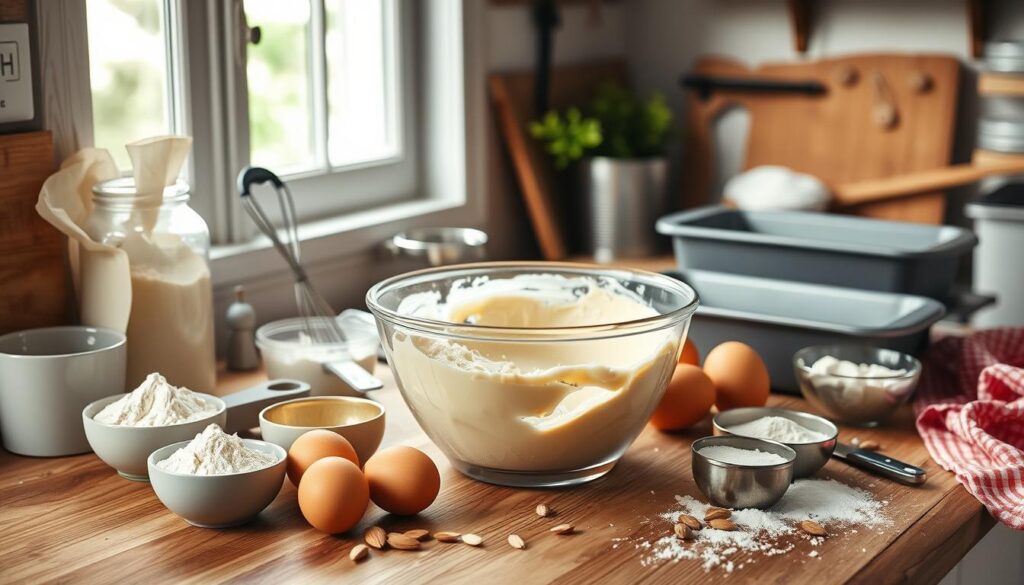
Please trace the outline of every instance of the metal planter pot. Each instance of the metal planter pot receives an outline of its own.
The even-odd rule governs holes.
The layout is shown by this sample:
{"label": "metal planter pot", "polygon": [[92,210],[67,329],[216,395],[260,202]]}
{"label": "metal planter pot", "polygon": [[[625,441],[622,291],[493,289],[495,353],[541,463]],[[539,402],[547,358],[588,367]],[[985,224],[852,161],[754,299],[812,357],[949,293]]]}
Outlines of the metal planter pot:
{"label": "metal planter pot", "polygon": [[650,256],[657,251],[657,236],[654,225],[665,209],[668,163],[666,158],[624,159],[594,157],[583,160],[581,164],[582,182],[583,240],[584,252],[592,255],[597,262],[608,262],[618,258]]}

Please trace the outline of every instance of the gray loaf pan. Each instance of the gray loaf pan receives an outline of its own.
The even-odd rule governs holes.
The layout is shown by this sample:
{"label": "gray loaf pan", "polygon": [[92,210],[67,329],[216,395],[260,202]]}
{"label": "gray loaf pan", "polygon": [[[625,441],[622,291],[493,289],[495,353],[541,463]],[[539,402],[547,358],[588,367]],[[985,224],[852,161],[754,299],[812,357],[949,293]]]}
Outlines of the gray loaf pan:
{"label": "gray loaf pan", "polygon": [[793,393],[799,392],[792,365],[793,354],[810,345],[841,343],[857,343],[915,354],[926,346],[930,327],[945,314],[944,306],[935,300],[923,297],[794,282],[705,271],[693,271],[667,273],[685,282],[697,291],[701,303],[692,320],[689,337],[697,346],[702,356],[721,343],[734,340],[743,342],[754,348],[767,364],[773,389]]}
{"label": "gray loaf pan", "polygon": [[923,296],[945,301],[949,299],[960,258],[976,245],[978,239],[970,231],[951,226],[933,226],[810,212],[745,211],[712,205],[669,215],[656,222],[657,232],[672,237],[677,263],[681,269],[711,270],[762,277]]}

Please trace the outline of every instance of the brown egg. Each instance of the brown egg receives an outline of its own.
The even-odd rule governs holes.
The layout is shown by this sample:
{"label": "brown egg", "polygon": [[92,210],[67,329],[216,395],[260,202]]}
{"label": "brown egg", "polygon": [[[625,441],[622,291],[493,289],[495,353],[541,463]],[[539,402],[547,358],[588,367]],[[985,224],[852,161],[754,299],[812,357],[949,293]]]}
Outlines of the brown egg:
{"label": "brown egg", "polygon": [[690,426],[703,419],[710,411],[715,401],[716,391],[713,381],[697,366],[680,362],[676,367],[673,375],[659,404],[652,415],[650,422],[656,428],[663,431],[680,430]]}
{"label": "brown egg", "polygon": [[352,462],[358,467],[360,463],[358,456],[349,441],[336,433],[323,429],[316,429],[303,434],[294,442],[288,452],[287,475],[294,485],[298,486],[303,475],[307,468],[319,459],[331,456],[342,457]]}
{"label": "brown egg", "polygon": [[353,462],[345,458],[334,456],[330,456],[316,461],[306,469],[298,489],[298,501],[301,513],[315,529],[332,534],[348,531],[360,521],[369,504],[369,488],[364,474]]}
{"label": "brown egg", "polygon": [[704,360],[704,371],[716,386],[716,398],[715,403],[719,411],[740,407],[762,406],[766,403],[770,389],[769,373],[761,357],[748,345],[735,341],[730,341],[718,345],[708,353]]}
{"label": "brown egg", "polygon": [[700,364],[700,358],[698,349],[692,340],[688,338],[685,342],[679,359],[679,363],[688,364],[699,366]]}
{"label": "brown egg", "polygon": [[425,509],[435,500],[440,488],[440,476],[436,466],[429,456],[414,448],[406,446],[396,446],[381,451],[372,456],[365,464],[364,470],[369,486],[371,500],[383,509],[393,514],[406,515],[416,514]]}

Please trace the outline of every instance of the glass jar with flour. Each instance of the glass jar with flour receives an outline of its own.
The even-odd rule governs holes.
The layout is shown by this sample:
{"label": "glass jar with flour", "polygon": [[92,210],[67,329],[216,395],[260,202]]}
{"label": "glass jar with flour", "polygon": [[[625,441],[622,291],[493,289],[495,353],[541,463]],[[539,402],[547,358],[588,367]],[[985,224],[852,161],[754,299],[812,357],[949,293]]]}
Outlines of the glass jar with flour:
{"label": "glass jar with flour", "polygon": [[[141,194],[136,191],[134,179],[129,176],[97,183],[93,189],[94,209],[86,225],[87,234],[96,241],[123,250],[128,258],[131,280],[130,302],[131,308],[127,328],[128,359],[126,385],[130,388],[137,386],[152,372],[159,372],[172,384],[203,392],[214,391],[216,371],[214,343],[212,291],[208,261],[210,239],[207,224],[188,204],[190,196],[188,183],[178,181],[164,188],[162,194]],[[112,298],[130,298],[124,291],[111,291]]]}

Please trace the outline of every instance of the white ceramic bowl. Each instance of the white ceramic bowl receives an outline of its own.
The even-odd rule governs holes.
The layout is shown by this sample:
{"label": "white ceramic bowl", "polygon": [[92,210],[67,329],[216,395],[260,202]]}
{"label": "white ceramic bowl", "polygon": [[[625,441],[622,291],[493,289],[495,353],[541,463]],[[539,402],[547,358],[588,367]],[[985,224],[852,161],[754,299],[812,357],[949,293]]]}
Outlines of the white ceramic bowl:
{"label": "white ceramic bowl", "polygon": [[271,466],[254,471],[232,474],[207,476],[172,473],[160,468],[156,463],[168,458],[177,450],[188,445],[188,440],[159,448],[148,456],[147,463],[150,480],[157,497],[167,508],[193,525],[206,528],[221,528],[239,525],[252,520],[273,501],[281,489],[285,475],[287,454],[281,447],[262,441],[242,439],[246,446],[274,456],[277,462]]}
{"label": "white ceramic bowl", "polygon": [[98,457],[116,470],[122,476],[128,479],[139,481],[147,481],[147,459],[151,453],[160,448],[178,442],[191,440],[211,423],[215,423],[224,428],[227,420],[227,409],[223,400],[212,395],[196,393],[205,400],[218,405],[218,410],[214,414],[195,421],[159,427],[142,427],[105,424],[95,421],[93,417],[109,404],[123,397],[122,393],[90,403],[82,412],[82,421],[89,444]]}
{"label": "white ceramic bowl", "polygon": [[314,429],[326,429],[344,437],[353,445],[362,465],[375,453],[381,442],[385,431],[385,408],[380,404],[370,399],[351,397],[309,397],[282,402],[263,409],[259,415],[261,433],[264,440],[280,446],[287,451],[299,436]]}

